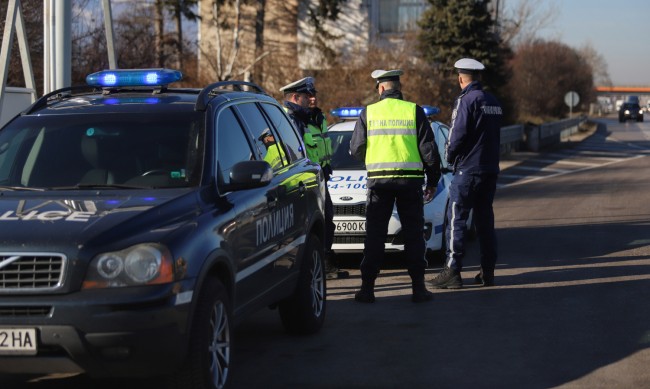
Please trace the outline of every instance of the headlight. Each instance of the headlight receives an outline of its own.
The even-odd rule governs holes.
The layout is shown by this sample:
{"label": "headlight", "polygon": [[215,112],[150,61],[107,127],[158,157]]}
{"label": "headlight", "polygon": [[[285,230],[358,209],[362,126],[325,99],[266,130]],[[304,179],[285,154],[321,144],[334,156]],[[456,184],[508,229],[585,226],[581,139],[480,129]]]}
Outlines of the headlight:
{"label": "headlight", "polygon": [[624,114],[629,115],[630,113],[630,111],[626,109],[624,112]]}
{"label": "headlight", "polygon": [[98,255],[91,261],[86,278],[83,284],[83,289],[147,285],[167,283],[173,281],[172,257],[169,251],[165,246],[158,244],[139,244],[120,251],[104,253]]}

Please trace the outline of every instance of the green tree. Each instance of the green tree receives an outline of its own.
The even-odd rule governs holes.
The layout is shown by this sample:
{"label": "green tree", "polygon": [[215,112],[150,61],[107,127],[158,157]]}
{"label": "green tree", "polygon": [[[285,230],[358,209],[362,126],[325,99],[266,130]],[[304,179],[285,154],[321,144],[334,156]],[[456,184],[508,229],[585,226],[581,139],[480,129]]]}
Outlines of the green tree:
{"label": "green tree", "polygon": [[483,77],[483,85],[498,96],[505,108],[505,112],[510,112],[509,103],[503,89],[509,77],[509,72],[506,64],[511,56],[511,50],[508,45],[503,44],[498,33],[499,29],[488,8],[490,0],[428,0],[430,6],[423,14],[419,22],[420,32],[418,38],[420,51],[425,59],[431,62],[433,66],[438,68],[440,74],[447,75],[440,83],[441,95],[451,100],[458,92],[456,78],[450,77],[455,71],[453,65],[458,59],[466,57],[473,58],[483,63],[486,67]]}

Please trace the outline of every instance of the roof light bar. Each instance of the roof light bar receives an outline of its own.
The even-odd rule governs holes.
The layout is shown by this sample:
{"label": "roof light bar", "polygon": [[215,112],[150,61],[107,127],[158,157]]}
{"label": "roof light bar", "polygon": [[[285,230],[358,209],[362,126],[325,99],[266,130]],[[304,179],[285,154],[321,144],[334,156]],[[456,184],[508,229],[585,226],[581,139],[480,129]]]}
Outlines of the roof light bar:
{"label": "roof light bar", "polygon": [[361,112],[364,108],[365,107],[342,107],[331,110],[330,113],[331,115],[340,118],[345,119],[354,118],[358,118]]}
{"label": "roof light bar", "polygon": [[86,77],[87,84],[91,86],[104,87],[143,86],[163,86],[178,81],[182,79],[182,72],[170,69],[114,69],[101,71],[91,74]]}
{"label": "roof light bar", "polygon": [[424,111],[426,116],[432,116],[440,113],[440,109],[437,107],[436,107],[429,105],[423,105],[422,107]]}

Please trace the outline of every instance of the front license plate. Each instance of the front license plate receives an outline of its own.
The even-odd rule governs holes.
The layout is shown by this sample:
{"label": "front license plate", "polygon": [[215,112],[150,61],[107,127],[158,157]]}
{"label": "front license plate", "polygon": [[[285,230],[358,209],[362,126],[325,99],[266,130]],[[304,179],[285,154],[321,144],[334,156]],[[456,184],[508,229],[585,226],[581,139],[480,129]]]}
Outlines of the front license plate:
{"label": "front license plate", "polygon": [[0,328],[0,355],[35,355],[37,351],[36,329],[16,328]]}
{"label": "front license plate", "polygon": [[340,234],[348,234],[353,233],[364,234],[366,230],[366,220],[362,221],[334,221],[336,227],[335,229],[335,233]]}

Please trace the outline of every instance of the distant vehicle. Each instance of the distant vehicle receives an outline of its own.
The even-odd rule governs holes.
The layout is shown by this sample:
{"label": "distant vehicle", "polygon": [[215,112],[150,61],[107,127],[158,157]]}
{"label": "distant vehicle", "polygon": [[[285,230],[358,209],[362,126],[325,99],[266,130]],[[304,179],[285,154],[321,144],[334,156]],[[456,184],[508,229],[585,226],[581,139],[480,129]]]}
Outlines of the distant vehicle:
{"label": "distant vehicle", "polygon": [[619,122],[624,122],[628,120],[635,120],[638,122],[643,122],[643,111],[640,107],[638,103],[631,103],[625,102],[621,107],[618,112]]}

